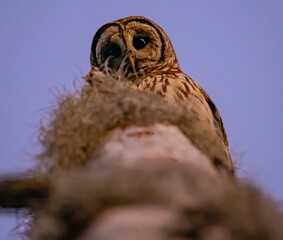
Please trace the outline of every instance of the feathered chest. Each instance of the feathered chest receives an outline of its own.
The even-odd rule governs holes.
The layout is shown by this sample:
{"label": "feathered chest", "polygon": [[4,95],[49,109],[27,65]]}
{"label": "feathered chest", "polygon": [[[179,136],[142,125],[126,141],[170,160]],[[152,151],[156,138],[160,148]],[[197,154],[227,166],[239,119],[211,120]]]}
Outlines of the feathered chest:
{"label": "feathered chest", "polygon": [[198,113],[198,115],[202,117],[207,119],[207,121],[214,125],[219,133],[219,135],[223,140],[226,145],[228,145],[227,138],[221,117],[216,107],[212,101],[209,96],[200,86],[200,85],[187,75],[182,72],[179,68],[173,68],[169,69],[166,69],[162,71],[153,71],[145,76],[141,81],[136,84],[138,89],[157,93],[161,96],[173,101],[182,102],[188,102],[188,106]]}
{"label": "feathered chest", "polygon": [[137,84],[138,89],[155,92],[163,97],[176,100],[178,101],[182,101],[188,98],[190,94],[197,94],[199,87],[190,77],[183,73],[176,70],[176,71],[171,70],[166,72],[158,73],[153,72],[145,77],[139,82]]}

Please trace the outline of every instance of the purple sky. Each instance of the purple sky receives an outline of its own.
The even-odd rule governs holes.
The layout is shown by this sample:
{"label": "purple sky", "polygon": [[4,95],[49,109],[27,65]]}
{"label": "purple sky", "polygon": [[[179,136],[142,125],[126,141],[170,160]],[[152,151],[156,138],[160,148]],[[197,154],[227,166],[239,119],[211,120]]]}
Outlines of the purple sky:
{"label": "purple sky", "polygon": [[[92,38],[97,29],[106,22],[132,15],[140,15],[150,18],[163,27],[171,39],[183,71],[198,81],[209,94],[220,110],[230,141],[230,145],[239,169],[238,173],[242,177],[253,179],[265,192],[282,202],[283,198],[283,149],[282,142],[283,128],[282,124],[283,116],[283,1],[253,0],[242,0],[232,1],[222,0],[144,1],[122,0],[103,1],[85,0],[76,1],[72,0],[24,0],[1,0],[0,5],[0,114],[0,145],[1,157],[0,174],[20,172],[31,166],[31,158],[38,150],[36,130],[41,119],[46,118],[49,107],[55,105],[54,95],[66,88],[72,91],[74,81],[80,82],[79,78],[90,69],[89,57]],[[0,215],[0,240],[20,239],[20,237],[10,233],[16,224],[14,215]]]}

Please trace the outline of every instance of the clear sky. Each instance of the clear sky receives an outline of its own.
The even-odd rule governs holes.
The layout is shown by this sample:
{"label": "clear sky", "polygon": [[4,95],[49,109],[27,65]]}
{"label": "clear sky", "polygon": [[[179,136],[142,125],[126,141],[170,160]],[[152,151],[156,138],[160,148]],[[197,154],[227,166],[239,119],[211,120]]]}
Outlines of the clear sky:
{"label": "clear sky", "polygon": [[[283,201],[283,149],[282,142],[283,128],[282,124],[283,118],[283,1],[277,0],[239,0],[235,1],[219,0],[177,0],[173,1],[157,0],[140,1],[128,0],[97,1],[93,0],[24,0],[0,0],[0,153],[0,174],[20,172],[30,167],[32,163],[30,159],[38,150],[36,130],[41,120],[47,116],[48,109],[56,104],[54,95],[66,89],[72,91],[74,82],[80,82],[80,76],[87,73],[90,68],[89,57],[92,38],[97,29],[106,22],[133,15],[141,15],[152,19],[164,29],[171,39],[183,71],[198,81],[209,94],[220,110],[227,132],[233,154],[239,168],[238,172],[241,177],[250,178],[267,193],[279,201]],[[0,214],[0,240],[19,239],[19,237],[9,233],[16,225],[15,216]]]}

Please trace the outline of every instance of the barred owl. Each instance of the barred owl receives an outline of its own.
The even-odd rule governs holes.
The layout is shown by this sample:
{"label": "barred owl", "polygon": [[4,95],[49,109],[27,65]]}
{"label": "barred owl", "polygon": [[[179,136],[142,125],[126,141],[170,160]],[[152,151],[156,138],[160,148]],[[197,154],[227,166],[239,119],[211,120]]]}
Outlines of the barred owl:
{"label": "barred owl", "polygon": [[[103,25],[96,33],[93,38],[91,49],[91,55],[90,59],[92,68],[88,75],[84,78],[90,83],[94,80],[96,74],[101,71],[105,71],[105,68],[113,72],[118,71],[122,73],[124,78],[128,80],[137,88],[142,90],[154,92],[168,99],[179,102],[183,102],[187,101],[194,105],[195,110],[199,114],[200,119],[204,119],[203,124],[210,124],[211,131],[222,144],[225,156],[220,159],[216,157],[213,164],[223,166],[233,172],[234,169],[229,150],[227,138],[221,117],[216,107],[206,92],[201,88],[199,84],[190,77],[181,71],[176,55],[171,42],[169,38],[162,28],[152,21],[144,17],[137,16],[133,16],[117,20]],[[214,140],[211,140],[212,145]]]}

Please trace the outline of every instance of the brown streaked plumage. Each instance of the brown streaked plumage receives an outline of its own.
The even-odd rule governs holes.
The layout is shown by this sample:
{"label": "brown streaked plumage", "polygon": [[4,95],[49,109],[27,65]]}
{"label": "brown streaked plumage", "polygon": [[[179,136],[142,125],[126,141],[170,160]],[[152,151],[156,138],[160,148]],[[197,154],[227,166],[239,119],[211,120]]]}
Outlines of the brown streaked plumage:
{"label": "brown streaked plumage", "polygon": [[87,82],[95,81],[95,75],[101,71],[105,71],[105,68],[111,71],[117,71],[122,73],[125,79],[129,80],[133,85],[142,90],[154,92],[166,98],[174,101],[183,102],[187,101],[199,115],[204,124],[211,124],[211,131],[216,132],[216,136],[222,140],[226,155],[225,159],[215,159],[214,164],[223,166],[233,172],[234,169],[230,154],[226,133],[219,113],[216,107],[206,92],[201,88],[197,82],[181,71],[173,46],[169,38],[162,28],[152,21],[146,18],[137,16],[133,16],[117,20],[103,25],[96,33],[93,39],[91,50],[91,61],[92,69],[86,77]]}

